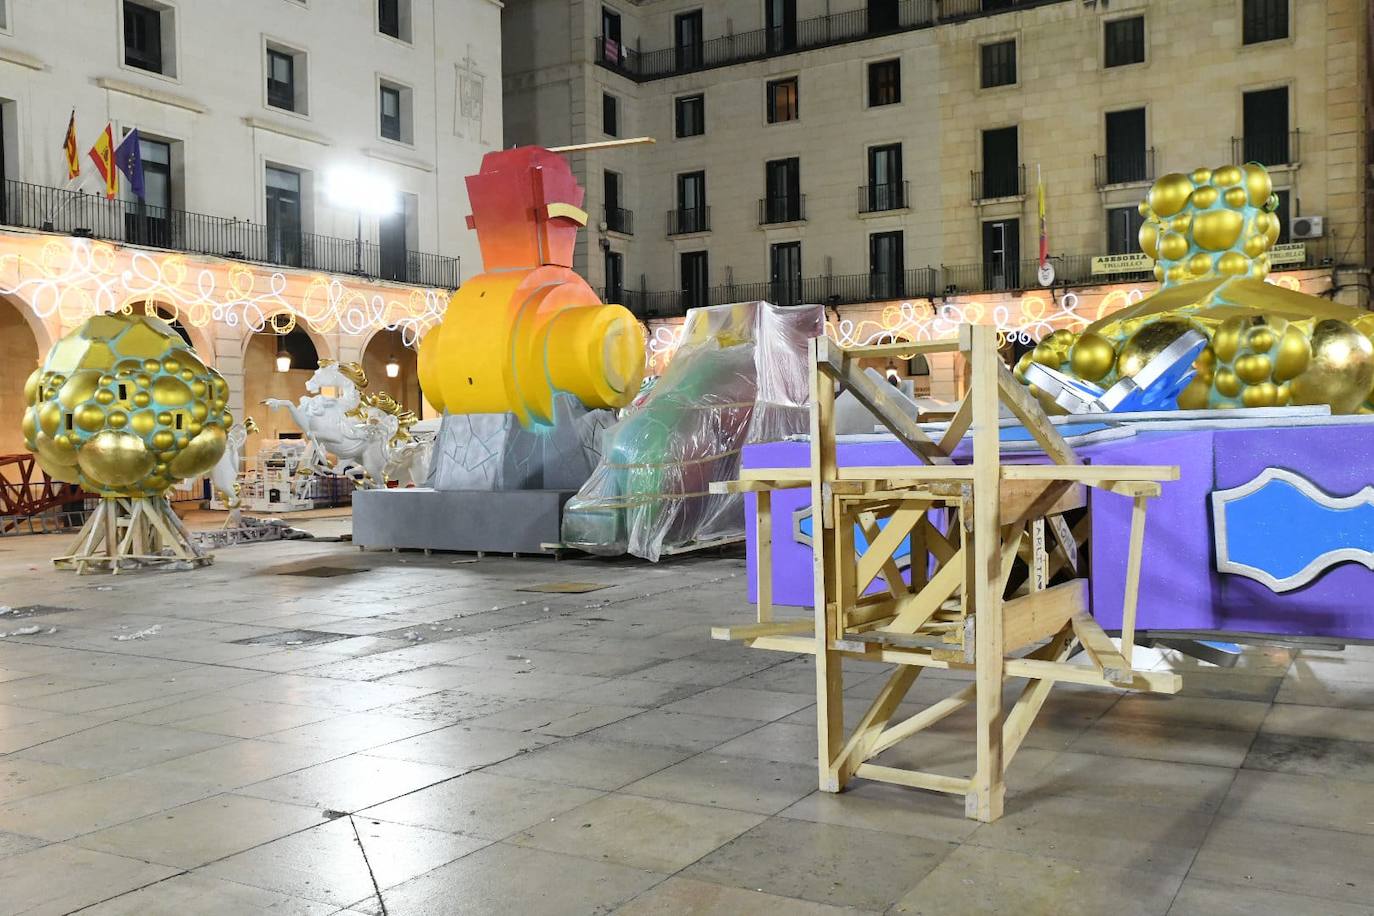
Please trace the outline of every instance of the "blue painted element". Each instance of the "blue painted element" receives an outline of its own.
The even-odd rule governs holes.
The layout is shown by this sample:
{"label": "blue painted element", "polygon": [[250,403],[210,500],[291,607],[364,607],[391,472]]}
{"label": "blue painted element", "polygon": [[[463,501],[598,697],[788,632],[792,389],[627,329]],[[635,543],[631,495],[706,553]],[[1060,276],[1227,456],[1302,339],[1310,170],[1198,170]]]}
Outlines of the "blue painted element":
{"label": "blue painted element", "polygon": [[[1090,422],[1061,424],[1055,427],[1065,438],[1088,434],[1110,428],[1108,423]],[[1021,425],[1014,426],[1002,427],[1000,431],[1000,440],[1008,442],[1029,441],[1034,437]]]}
{"label": "blue painted element", "polygon": [[1280,592],[1305,584],[1323,570],[1343,561],[1355,561],[1374,567],[1374,490],[1367,488],[1352,496],[1334,498],[1294,472],[1271,468],[1243,486],[1213,493],[1213,511],[1217,526],[1217,569],[1251,577]]}
{"label": "blue painted element", "polygon": [[[813,518],[809,506],[794,519],[794,538],[798,543],[809,546],[812,544]],[[908,535],[893,553],[893,559],[903,571],[909,567],[911,551],[910,537]],[[856,524],[854,534],[856,550],[860,554],[868,549],[868,543],[861,528]],[[890,519],[880,518],[876,521],[880,529],[885,528]]]}

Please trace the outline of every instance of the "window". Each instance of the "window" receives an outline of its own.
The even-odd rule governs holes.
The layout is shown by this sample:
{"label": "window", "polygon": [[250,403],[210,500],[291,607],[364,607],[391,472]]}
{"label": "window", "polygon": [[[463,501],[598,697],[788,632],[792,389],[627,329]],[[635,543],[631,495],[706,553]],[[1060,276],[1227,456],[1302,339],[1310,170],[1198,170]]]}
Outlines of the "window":
{"label": "window", "polygon": [[267,50],[267,102],[269,106],[289,111],[299,111],[297,104],[297,93],[296,70],[297,55],[289,50],[269,46]]}
{"label": "window", "polygon": [[[380,275],[383,279],[404,282],[409,280],[407,268],[408,264],[407,211],[414,208],[412,204],[394,207],[392,212],[379,218],[378,241]],[[409,195],[405,195],[407,204],[413,199]]]}
{"label": "window", "polygon": [[134,243],[162,247],[171,247],[172,208],[172,155],[170,143],[140,137],[140,153],[143,169],[143,196],[129,205],[125,218],[126,238]]}
{"label": "window", "polygon": [[709,230],[709,209],[706,202],[706,182],[704,170],[677,175],[677,206],[670,221],[670,234],[701,232]]}
{"label": "window", "polygon": [[1144,220],[1136,206],[1109,209],[1107,213],[1108,229],[1108,254],[1130,254],[1139,251],[1139,232]]}
{"label": "window", "polygon": [[172,10],[158,5],[124,0],[122,7],[123,15],[124,63],[128,66],[155,73],[173,76],[170,55],[174,33],[172,27]]}
{"label": "window", "polygon": [[899,209],[906,206],[902,162],[902,147],[900,143],[871,147],[868,151],[868,185],[865,191],[864,212],[876,212]]}
{"label": "window", "polygon": [[1022,194],[1018,144],[1018,129],[1014,126],[1005,128],[982,131],[982,154],[983,168],[981,188],[982,199],[1016,196]]}
{"label": "window", "polygon": [[382,34],[407,42],[411,42],[411,0],[378,0],[378,31]]}
{"label": "window", "polygon": [[603,132],[608,136],[615,137],[619,135],[619,112],[618,99],[608,93],[603,93]]}
{"label": "window", "polygon": [[792,157],[766,162],[765,169],[766,193],[762,206],[761,223],[770,224],[796,221],[804,219],[803,202],[800,190],[800,170],[798,157]]}
{"label": "window", "polygon": [[1146,141],[1146,112],[1143,107],[1124,111],[1106,113],[1106,184],[1149,181]]}
{"label": "window", "polygon": [[619,173],[607,170],[603,174],[603,192],[605,221],[609,230],[624,233],[631,232],[629,211],[623,208],[622,188],[623,180]]}
{"label": "window", "polygon": [[622,54],[621,33],[621,17],[617,12],[602,6],[602,44],[599,50],[603,61],[608,63],[617,64],[621,62]]}
{"label": "window", "polygon": [[1145,56],[1145,39],[1144,16],[1107,21],[1104,27],[1104,65],[1109,68],[1144,62]]}
{"label": "window", "polygon": [[880,299],[898,298],[904,295],[904,235],[902,230],[870,234],[870,259],[869,263],[870,281],[870,294],[873,298]]}
{"label": "window", "polygon": [[624,298],[624,280],[623,257],[621,253],[607,250],[604,255],[604,266],[605,280],[604,289],[606,302],[614,304],[621,304]]}
{"label": "window", "polygon": [[1292,161],[1289,139],[1289,103],[1287,86],[1274,89],[1243,93],[1243,124],[1242,155],[1245,162],[1256,162],[1266,166],[1287,164]]}
{"label": "window", "polygon": [[680,266],[684,308],[699,308],[708,305],[709,274],[708,253],[703,251],[685,252],[680,255]]}
{"label": "window", "polygon": [[1243,43],[1248,45],[1281,39],[1288,37],[1288,0],[1243,0],[1242,20]]}
{"label": "window", "polygon": [[799,94],[797,76],[768,82],[766,86],[767,100],[767,123],[776,123],[797,120],[799,116]]}
{"label": "window", "polygon": [[797,40],[796,27],[797,23],[796,12],[796,0],[765,0],[765,13],[766,45],[768,53],[778,53],[790,50],[796,47]]}
{"label": "window", "polygon": [[868,105],[873,107],[899,103],[901,98],[900,61],[895,59],[868,64]]}
{"label": "window", "polygon": [[391,86],[381,85],[379,92],[380,124],[380,133],[383,138],[398,141],[402,140],[401,107],[401,90]]}
{"label": "window", "polygon": [[679,138],[683,138],[702,135],[705,131],[704,122],[704,95],[698,94],[679,98],[675,100],[675,135]]}
{"label": "window", "polygon": [[1019,219],[1005,219],[983,222],[983,254],[985,287],[990,290],[1012,289],[1019,288]]}
{"label": "window", "polygon": [[267,258],[270,262],[291,266],[301,266],[302,234],[302,213],[301,174],[296,171],[268,165],[266,172],[266,196]]}
{"label": "window", "polygon": [[981,49],[981,88],[985,88],[1013,85],[1017,82],[1016,57],[1016,44],[1014,39],[983,45]]}
{"label": "window", "polygon": [[703,63],[703,37],[702,14],[700,10],[678,14],[674,20],[674,27],[676,64],[678,71],[699,68]]}
{"label": "window", "polygon": [[770,246],[770,292],[773,303],[779,305],[793,305],[801,303],[802,292],[801,243],[797,241],[782,243],[777,243]]}

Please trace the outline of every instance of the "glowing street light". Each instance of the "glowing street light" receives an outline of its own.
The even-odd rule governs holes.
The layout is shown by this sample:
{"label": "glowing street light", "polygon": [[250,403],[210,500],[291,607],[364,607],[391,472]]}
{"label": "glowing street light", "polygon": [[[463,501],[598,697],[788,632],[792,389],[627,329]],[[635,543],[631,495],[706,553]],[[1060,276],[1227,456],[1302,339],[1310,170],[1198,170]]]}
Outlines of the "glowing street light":
{"label": "glowing street light", "polygon": [[278,334],[277,341],[277,351],[275,359],[276,370],[280,373],[284,373],[289,371],[292,363],[290,353],[286,350],[284,335]]}
{"label": "glowing street light", "polygon": [[393,355],[385,365],[385,373],[388,378],[396,378],[399,376],[401,367],[397,358]]}
{"label": "glowing street light", "polygon": [[327,173],[325,180],[326,197],[332,205],[340,209],[353,211],[357,214],[356,273],[362,274],[362,222],[364,214],[371,216],[382,217],[396,213],[400,208],[400,198],[395,186],[384,178],[352,168],[339,168]]}

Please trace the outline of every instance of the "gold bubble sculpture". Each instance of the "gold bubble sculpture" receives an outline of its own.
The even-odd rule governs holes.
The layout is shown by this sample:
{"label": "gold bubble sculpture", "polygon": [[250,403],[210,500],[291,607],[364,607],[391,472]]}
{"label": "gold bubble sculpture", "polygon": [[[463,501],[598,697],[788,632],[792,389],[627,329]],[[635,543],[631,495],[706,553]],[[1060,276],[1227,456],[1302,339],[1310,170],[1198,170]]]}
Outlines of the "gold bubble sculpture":
{"label": "gold bubble sculpture", "polygon": [[103,565],[116,572],[122,565],[163,560],[186,560],[197,566],[211,559],[191,544],[183,525],[171,511],[164,494],[179,480],[206,475],[225,452],[228,386],[215,370],[206,366],[177,332],[160,319],[142,314],[114,313],[92,317],[57,342],[24,386],[27,405],[22,425],[26,445],[44,471],[55,480],[74,483],[103,498],[83,529],[74,554],[54,561],[61,567],[79,569]]}
{"label": "gold bubble sculpture", "polygon": [[[1098,320],[1076,335],[1058,331],[1020,359],[1014,373],[1025,383],[1024,368],[1034,361],[1105,388],[1133,374],[1186,329],[1199,330],[1210,340],[1195,362],[1196,376],[1177,398],[1180,409],[1195,409],[1327,405],[1334,414],[1374,413],[1374,313],[1266,282],[1271,266],[1269,254],[1281,231],[1272,181],[1263,165],[1249,163],[1164,175],[1155,182],[1138,209],[1145,220],[1139,233],[1140,250],[1157,261],[1153,272],[1162,285],[1153,296]],[[1050,397],[1030,386],[1047,410],[1063,413]]]}

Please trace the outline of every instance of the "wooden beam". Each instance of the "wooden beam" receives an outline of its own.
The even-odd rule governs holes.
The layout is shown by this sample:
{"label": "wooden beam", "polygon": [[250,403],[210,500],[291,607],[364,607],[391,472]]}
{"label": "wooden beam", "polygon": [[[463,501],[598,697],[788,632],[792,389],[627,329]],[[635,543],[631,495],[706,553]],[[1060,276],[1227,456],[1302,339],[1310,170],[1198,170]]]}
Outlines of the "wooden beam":
{"label": "wooden beam", "polygon": [[970,684],[953,695],[942,699],[883,731],[872,746],[870,756],[875,756],[911,736],[937,723],[972,702],[975,697],[976,685]]}
{"label": "wooden beam", "polygon": [[773,578],[772,554],[773,550],[771,492],[766,490],[756,493],[755,516],[755,557],[757,620],[762,623],[772,620],[773,614],[772,600]]}
{"label": "wooden beam", "polygon": [[710,631],[712,639],[730,641],[751,640],[766,636],[773,636],[814,633],[814,619],[798,619],[796,620],[780,620],[740,625],[713,626]]}
{"label": "wooden beam", "polygon": [[965,795],[969,793],[971,784],[969,779],[925,772],[882,766],[864,762],[857,769],[855,775],[863,778],[956,795]]}
{"label": "wooden beam", "polygon": [[921,669],[910,666],[899,666],[891,675],[872,702],[838,758],[832,766],[832,775],[837,781],[844,782],[853,774],[858,765],[877,753],[871,750],[873,744],[885,729],[892,714],[907,694]]}
{"label": "wooden beam", "polygon": [[1127,685],[1133,680],[1132,669],[1130,664],[1094,618],[1085,611],[1080,611],[1070,618],[1073,629],[1085,651],[1100,671],[1106,680],[1117,685]]}
{"label": "wooden beam", "polygon": [[[915,509],[900,509],[891,515],[886,526],[878,530],[875,519],[867,513],[861,513],[859,517],[868,545],[867,549],[857,560],[857,588],[861,595],[882,571],[895,598],[900,596],[900,592],[905,591],[904,580],[892,556],[925,515],[925,508]],[[865,516],[872,520],[865,523]]]}
{"label": "wooden beam", "polygon": [[857,362],[850,359],[841,348],[832,345],[827,338],[821,338],[817,356],[821,366],[828,366],[830,373],[845,386],[856,399],[864,406],[900,441],[927,464],[948,464],[950,460],[924,432],[916,418],[907,415],[896,402],[898,395],[891,386],[877,382],[860,369]]}
{"label": "wooden beam", "polygon": [[972,403],[966,396],[962,401],[938,443],[939,448],[946,454],[952,454],[961,441],[972,421]]}
{"label": "wooden beam", "polygon": [[1006,649],[1010,652],[1050,637],[1061,631],[1074,615],[1086,612],[1088,604],[1087,579],[1082,577],[1007,601],[1003,606],[1004,620],[1004,642]]}
{"label": "wooden beam", "polygon": [[941,607],[942,603],[964,584],[964,547],[960,550],[932,576],[924,588],[913,596],[906,608],[901,611],[891,623],[880,629],[895,633],[913,633]]}
{"label": "wooden beam", "polygon": [[571,153],[599,149],[656,144],[654,137],[642,136],[640,137],[601,141],[547,148],[548,152],[559,153]]}
{"label": "wooden beam", "polygon": [[1062,663],[1023,658],[1005,660],[1005,670],[1007,677],[1027,677],[1094,686],[1117,687],[1155,693],[1177,694],[1182,686],[1182,677],[1171,672],[1153,671],[1134,671],[1132,680],[1128,683],[1114,683],[1107,680],[1096,668]]}
{"label": "wooden beam", "polygon": [[834,430],[835,391],[831,379],[821,368],[821,355],[828,352],[829,340],[823,337],[810,339],[808,346],[811,404],[809,413],[810,457],[807,473],[811,487],[812,525],[814,625],[813,652],[816,658],[818,771],[819,789],[836,793],[845,787],[832,773],[832,764],[843,749],[844,730],[842,656],[830,648],[830,641],[840,628],[836,607],[838,584],[826,550],[838,548],[830,540],[833,534],[833,513],[825,503],[832,498],[828,487],[837,475],[836,444]]}
{"label": "wooden beam", "polygon": [[842,352],[848,356],[858,358],[899,357],[944,352],[955,352],[960,348],[957,336],[930,341],[896,341],[888,343],[863,345],[843,348]]}
{"label": "wooden beam", "polygon": [[[1004,766],[1008,768],[1054,685],[1053,680],[1029,680],[1003,725]],[[1073,642],[1073,631],[1066,624],[1050,643],[1033,654],[1032,658],[1061,663],[1067,659]]]}
{"label": "wooden beam", "polygon": [[1133,503],[1128,547],[1127,566],[1124,590],[1123,617],[1121,636],[1121,651],[1128,666],[1131,665],[1134,645],[1139,592],[1139,587],[1147,504],[1147,498],[1138,495]]}
{"label": "wooden beam", "polygon": [[1050,422],[1039,404],[1024,385],[1019,383],[998,357],[995,368],[997,387],[1004,402],[1050,458],[1060,465],[1081,465],[1082,461]]}
{"label": "wooden beam", "polygon": [[1134,482],[1171,481],[1179,479],[1179,466],[1111,465],[1087,465],[1067,466],[1045,465],[1003,465],[1002,478],[1009,480],[1058,480],[1077,481],[1096,486],[1107,481],[1127,481]]}

